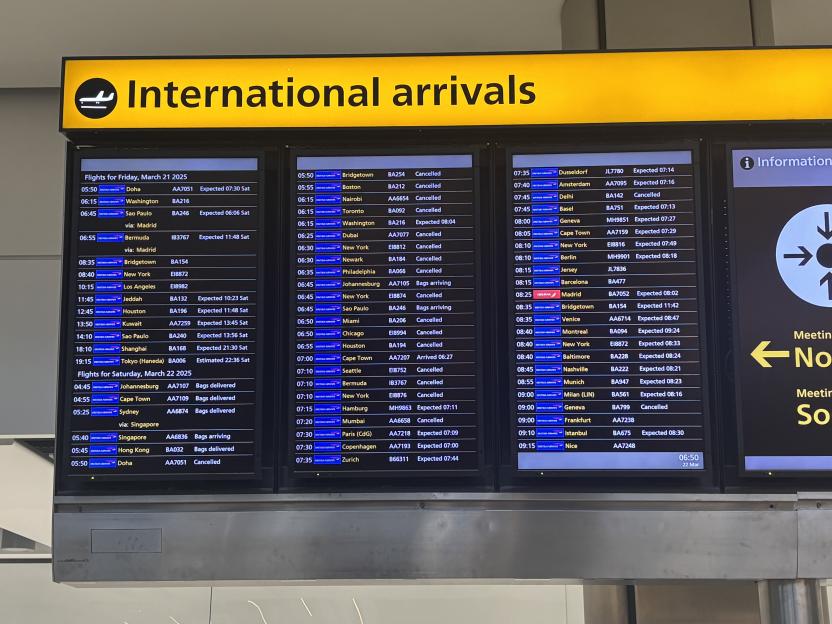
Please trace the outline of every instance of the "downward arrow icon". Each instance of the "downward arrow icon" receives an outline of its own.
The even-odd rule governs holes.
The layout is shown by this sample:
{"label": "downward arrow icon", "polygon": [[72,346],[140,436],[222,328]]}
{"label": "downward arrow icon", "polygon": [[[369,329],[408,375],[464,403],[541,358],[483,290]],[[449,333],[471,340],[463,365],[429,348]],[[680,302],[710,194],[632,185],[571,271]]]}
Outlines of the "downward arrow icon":
{"label": "downward arrow icon", "polygon": [[832,236],[832,229],[830,229],[830,216],[829,212],[824,212],[824,226],[822,229],[819,225],[817,228],[818,232],[828,241]]}

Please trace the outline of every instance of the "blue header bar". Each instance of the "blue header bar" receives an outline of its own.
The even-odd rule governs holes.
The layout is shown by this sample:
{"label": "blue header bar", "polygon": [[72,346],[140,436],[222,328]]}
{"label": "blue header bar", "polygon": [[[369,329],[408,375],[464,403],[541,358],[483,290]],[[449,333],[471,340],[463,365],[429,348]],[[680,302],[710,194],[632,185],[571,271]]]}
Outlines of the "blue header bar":
{"label": "blue header bar", "polygon": [[258,158],[82,158],[81,163],[81,171],[109,171],[114,172],[129,171],[256,171],[258,167]]}
{"label": "blue header bar", "polygon": [[361,169],[410,168],[422,169],[427,168],[469,168],[473,166],[473,156],[469,154],[459,154],[457,155],[403,155],[373,156],[298,156],[296,165],[298,170],[304,170]]}
{"label": "blue header bar", "polygon": [[832,148],[814,148],[812,149],[733,149],[731,155],[734,187],[760,188],[769,187],[832,187]]}
{"label": "blue header bar", "polygon": [[619,165],[657,165],[692,164],[692,150],[678,150],[674,151],[607,152],[567,153],[535,154],[513,154],[512,163],[513,167],[581,167]]}

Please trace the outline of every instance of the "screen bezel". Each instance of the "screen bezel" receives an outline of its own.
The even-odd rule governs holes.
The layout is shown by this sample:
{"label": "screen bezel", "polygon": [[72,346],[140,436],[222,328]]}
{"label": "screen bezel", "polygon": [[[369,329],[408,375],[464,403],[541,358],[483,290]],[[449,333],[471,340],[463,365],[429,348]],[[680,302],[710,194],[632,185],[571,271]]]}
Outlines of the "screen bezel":
{"label": "screen bezel", "polygon": [[[266,201],[266,150],[255,148],[202,147],[198,148],[151,147],[131,146],[122,148],[104,147],[83,147],[67,144],[67,152],[64,219],[64,242],[62,254],[62,280],[55,458],[55,493],[111,494],[126,490],[131,492],[151,490],[155,493],[190,493],[206,489],[219,490],[264,487],[263,457],[265,437],[263,433],[264,391],[263,387],[265,354],[265,275]],[[255,344],[257,351],[255,394],[253,472],[231,474],[204,474],[138,475],[98,474],[85,476],[68,474],[63,462],[70,457],[72,423],[71,412],[71,389],[67,388],[72,375],[73,334],[75,318],[73,296],[76,292],[77,278],[76,271],[78,224],[78,177],[82,158],[216,158],[224,156],[257,158],[258,192],[258,221],[257,336]],[[205,481],[212,483],[209,489],[200,484]],[[168,484],[164,489],[159,484]]]}
{"label": "screen bezel", "polygon": [[[483,337],[484,280],[482,260],[483,240],[483,210],[488,210],[489,206],[483,193],[480,172],[480,153],[483,147],[462,141],[458,146],[443,144],[437,147],[417,146],[367,148],[290,146],[288,152],[289,163],[288,198],[286,217],[289,221],[288,265],[289,269],[287,324],[289,334],[286,349],[290,366],[287,372],[288,390],[284,403],[288,421],[286,440],[283,446],[289,478],[298,483],[313,484],[329,480],[355,480],[363,484],[381,481],[415,483],[443,478],[450,478],[473,481],[484,476],[486,464],[486,404],[484,396],[484,373],[485,353]],[[295,208],[296,204],[297,158],[304,156],[351,156],[444,155],[463,154],[472,156],[475,250],[474,263],[476,291],[475,310],[477,317],[476,339],[477,359],[476,375],[477,381],[477,410],[478,444],[476,469],[442,470],[342,470],[336,471],[320,470],[300,471],[295,469],[293,444],[295,440],[294,408],[295,404],[292,394],[296,382],[295,367],[295,337],[290,334],[296,330],[296,251],[293,247],[297,233]]]}
{"label": "screen bezel", "polygon": [[832,149],[832,142],[792,140],[778,141],[733,141],[725,144],[727,215],[728,228],[727,237],[730,278],[731,314],[731,342],[733,374],[732,378],[734,406],[734,418],[737,435],[737,475],[741,478],[747,478],[759,483],[788,480],[810,479],[814,482],[832,478],[832,470],[797,470],[793,471],[771,470],[748,470],[745,466],[745,447],[742,402],[742,391],[738,373],[743,363],[739,347],[739,334],[741,321],[737,304],[741,296],[740,280],[738,279],[734,233],[737,227],[733,164],[733,152],[743,150],[766,149],[770,150],[785,149]]}
{"label": "screen bezel", "polygon": [[[503,218],[497,217],[498,222],[503,222],[505,230],[504,262],[506,269],[504,312],[504,326],[508,333],[506,337],[509,356],[509,368],[506,372],[506,394],[501,403],[508,419],[510,445],[508,475],[513,480],[535,483],[557,480],[580,480],[612,477],[618,479],[655,477],[667,480],[694,481],[712,477],[714,467],[711,413],[709,343],[708,321],[709,316],[705,260],[708,251],[704,234],[703,189],[698,140],[679,140],[666,143],[627,143],[615,142],[578,145],[573,143],[513,144],[506,148],[504,211]],[[624,469],[552,470],[522,470],[517,467],[518,453],[515,420],[517,416],[514,405],[515,379],[513,371],[516,355],[513,336],[515,327],[511,304],[513,300],[513,243],[511,233],[513,229],[512,165],[514,156],[524,154],[612,153],[621,152],[651,152],[655,151],[690,151],[694,191],[693,210],[696,236],[695,247],[697,274],[700,373],[702,396],[701,400],[703,424],[703,465],[702,469],[655,470]]]}

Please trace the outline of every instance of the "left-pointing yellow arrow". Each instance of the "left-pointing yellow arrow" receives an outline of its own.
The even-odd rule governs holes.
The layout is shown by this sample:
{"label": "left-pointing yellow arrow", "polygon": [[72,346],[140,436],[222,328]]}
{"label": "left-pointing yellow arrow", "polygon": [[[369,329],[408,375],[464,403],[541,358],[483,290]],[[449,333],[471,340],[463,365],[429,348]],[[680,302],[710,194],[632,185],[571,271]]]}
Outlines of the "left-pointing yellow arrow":
{"label": "left-pointing yellow arrow", "polygon": [[760,366],[766,368],[770,368],[773,366],[768,362],[767,358],[786,358],[790,356],[790,351],[786,350],[773,350],[767,351],[766,348],[770,345],[771,341],[761,341],[751,353],[751,355]]}

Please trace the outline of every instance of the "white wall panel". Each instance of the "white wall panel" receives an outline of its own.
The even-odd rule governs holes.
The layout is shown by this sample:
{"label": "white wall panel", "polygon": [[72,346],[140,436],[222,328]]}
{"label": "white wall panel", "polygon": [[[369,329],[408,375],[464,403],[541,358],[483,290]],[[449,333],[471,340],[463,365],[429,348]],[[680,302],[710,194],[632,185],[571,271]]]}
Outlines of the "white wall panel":
{"label": "white wall panel", "polygon": [[40,0],[36,2],[4,2],[0,31],[0,87],[57,86],[60,78],[60,57],[66,55],[260,54],[277,54],[442,52],[560,49],[560,0],[353,0],[348,2],[333,0],[235,0],[178,0],[174,3],[163,0],[87,0],[69,5],[58,0]]}
{"label": "white wall panel", "polygon": [[[605,0],[607,43],[609,49],[697,48],[705,47],[752,46],[752,32],[749,0]],[[654,78],[650,76],[633,76],[634,80],[648,81]],[[659,88],[660,80],[656,79],[655,88]]]}
{"label": "white wall panel", "polygon": [[53,465],[46,459],[18,442],[0,444],[0,504],[0,527],[18,534],[47,546],[51,545]]}
{"label": "white wall panel", "polygon": [[0,291],[2,295],[0,302],[0,433],[1,437],[51,434],[54,432],[60,295],[60,259],[13,259],[0,257]]}
{"label": "white wall panel", "polygon": [[491,585],[457,586],[427,585],[423,586],[390,585],[386,586],[306,587],[279,587],[263,588],[221,587],[213,589],[212,624],[259,624],[263,623],[312,624],[411,624],[584,624],[583,607],[580,598],[581,588],[561,585]]}
{"label": "white wall panel", "polygon": [[299,587],[225,587],[213,589],[213,599],[209,587],[78,588],[52,583],[49,563],[0,564],[0,621],[7,624],[210,624],[362,624],[584,624],[582,613],[573,614],[567,607],[566,593],[580,594],[581,587],[550,585],[535,586],[511,585],[450,586],[446,585],[407,586],[402,585],[338,587],[315,586]]}
{"label": "white wall panel", "polygon": [[832,2],[828,0],[771,0],[775,44],[779,46],[810,45],[832,45]]}
{"label": "white wall panel", "polygon": [[[0,621],[4,624],[209,624],[210,588],[76,588],[51,582],[51,567],[48,563],[0,564]],[[258,620],[248,619],[253,624],[263,624]]]}
{"label": "white wall panel", "polygon": [[54,255],[60,253],[62,238],[62,218],[64,190],[64,138],[58,133],[59,101],[57,89],[28,89],[22,90],[0,89],[0,215],[2,222],[0,229],[0,256],[17,255]]}

